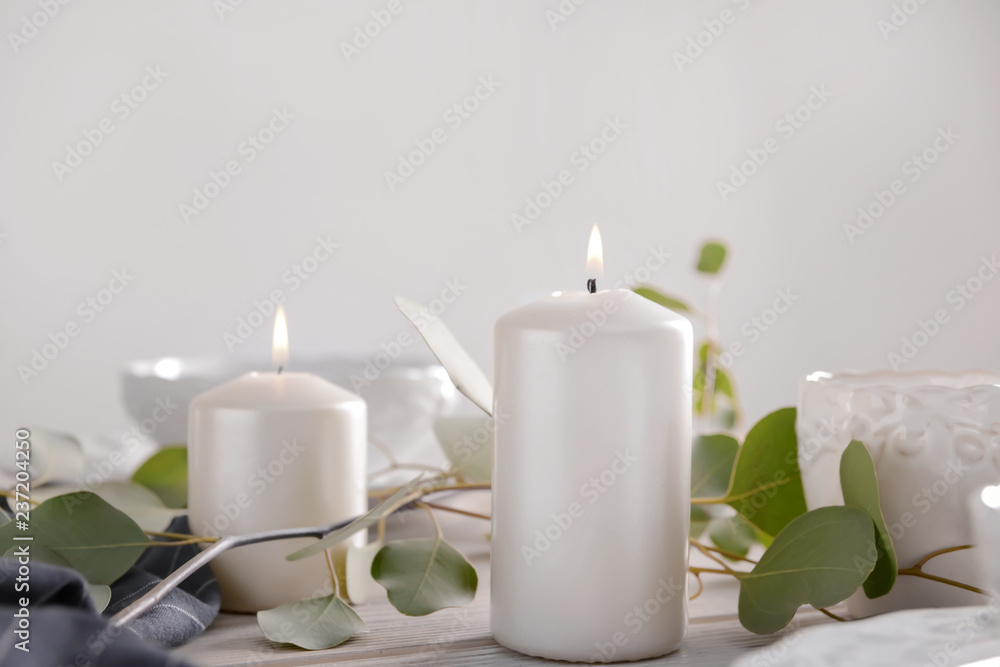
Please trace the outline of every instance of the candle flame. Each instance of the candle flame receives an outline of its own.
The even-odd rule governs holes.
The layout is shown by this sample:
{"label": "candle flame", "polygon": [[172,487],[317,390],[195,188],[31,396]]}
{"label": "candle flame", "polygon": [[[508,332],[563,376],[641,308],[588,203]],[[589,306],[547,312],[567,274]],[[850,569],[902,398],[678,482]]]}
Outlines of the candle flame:
{"label": "candle flame", "polygon": [[279,305],[276,314],[273,338],[272,359],[275,368],[280,371],[288,363],[289,353],[287,322],[283,305]]}
{"label": "candle flame", "polygon": [[588,279],[594,279],[603,277],[603,250],[601,236],[597,225],[595,224],[592,229],[589,241],[586,269]]}

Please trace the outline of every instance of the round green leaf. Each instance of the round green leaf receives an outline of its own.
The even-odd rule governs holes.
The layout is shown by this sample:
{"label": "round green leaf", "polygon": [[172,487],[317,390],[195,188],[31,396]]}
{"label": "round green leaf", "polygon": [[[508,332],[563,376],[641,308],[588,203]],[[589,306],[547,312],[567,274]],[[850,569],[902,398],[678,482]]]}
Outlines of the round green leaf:
{"label": "round green leaf", "polygon": [[485,374],[457,340],[441,319],[433,314],[425,307],[418,303],[396,295],[394,301],[401,312],[413,324],[446,371],[458,390],[469,398],[488,415],[492,415],[493,389]]}
{"label": "round green leaf", "polygon": [[716,519],[708,525],[709,536],[716,547],[738,556],[746,556],[752,546],[757,543],[756,531],[739,515],[737,514],[729,517]]}
{"label": "round green leaf", "polygon": [[389,602],[403,614],[414,616],[426,615],[444,608],[465,605],[473,600],[478,582],[476,571],[461,554],[441,538],[437,537],[403,540],[391,543],[380,550],[372,563],[372,576],[387,589]]}
{"label": "round green leaf", "polygon": [[[182,513],[178,510],[172,510],[165,507],[159,496],[146,487],[128,482],[106,482],[92,487],[88,490],[97,495],[117,509],[125,513],[145,531],[164,531],[175,517]],[[33,500],[44,501],[55,497],[76,493],[80,489],[74,484],[57,484],[44,486],[33,493]]]}
{"label": "round green leaf", "polygon": [[713,241],[704,244],[701,249],[699,259],[696,268],[699,272],[710,274],[714,274],[720,271],[725,261],[727,253],[726,246],[719,242]]}
{"label": "round green leaf", "polygon": [[691,308],[684,302],[674,297],[665,294],[651,287],[645,286],[634,289],[634,292],[658,304],[676,312],[690,312]]}
{"label": "round green leaf", "polygon": [[111,596],[111,590],[109,586],[93,584],[88,583],[88,591],[94,603],[98,613],[104,612],[110,602]]}
{"label": "round green leaf", "polygon": [[738,454],[733,476],[726,502],[751,523],[769,535],[775,536],[792,520],[807,510],[797,459],[797,438],[795,430],[796,408],[784,408],[767,415],[750,430]]}
{"label": "round green leaf", "polygon": [[149,544],[149,540],[138,525],[130,518],[93,493],[79,492],[49,499],[31,511],[28,531],[17,530],[17,523],[13,522],[0,527],[0,547],[4,551],[20,543],[13,540],[14,536],[33,535],[33,547],[39,545],[53,552],[93,584],[111,584],[130,568]]}
{"label": "round green leaf", "polygon": [[735,438],[725,434],[698,435],[693,439],[691,495],[695,498],[714,498],[724,496],[728,489],[739,444]]}
{"label": "round green leaf", "polygon": [[845,505],[859,508],[869,514],[875,525],[877,555],[874,568],[863,586],[867,598],[876,598],[885,595],[893,588],[897,575],[897,559],[890,534],[880,507],[878,482],[873,461],[868,450],[862,442],[853,439],[841,456],[840,471],[841,483]]}
{"label": "round green leaf", "polygon": [[267,638],[274,642],[292,644],[306,649],[315,650],[326,649],[339,645],[356,634],[367,630],[366,624],[348,604],[334,595],[303,600],[272,609],[258,612],[257,617],[259,626]]}
{"label": "round green leaf", "polygon": [[187,458],[187,447],[182,445],[166,447],[150,457],[134,474],[132,478],[133,482],[147,487],[159,496],[166,507],[177,509],[187,507],[187,487],[188,481]]}
{"label": "round green leaf", "polygon": [[740,623],[747,629],[758,634],[768,634],[778,631],[790,622],[799,606],[808,603],[820,609],[839,603],[854,593],[869,575],[874,563],[864,558],[874,538],[873,522],[867,513],[854,507],[824,507],[809,512],[793,520],[781,531],[750,573],[740,575],[741,586],[738,607]]}

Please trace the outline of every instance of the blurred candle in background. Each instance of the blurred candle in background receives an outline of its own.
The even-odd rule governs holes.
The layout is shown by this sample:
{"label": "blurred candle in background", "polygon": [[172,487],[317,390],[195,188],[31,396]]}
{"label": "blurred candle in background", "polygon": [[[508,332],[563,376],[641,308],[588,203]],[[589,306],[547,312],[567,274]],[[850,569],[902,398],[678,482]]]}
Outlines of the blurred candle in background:
{"label": "blurred candle in background", "polygon": [[[286,528],[327,524],[362,514],[367,510],[366,459],[366,405],[361,398],[312,374],[285,372],[288,358],[288,337],[284,311],[280,305],[276,315],[273,351],[276,373],[249,373],[200,395],[191,402],[189,428],[189,514],[192,532],[199,535],[237,535]],[[220,584],[223,610],[253,612],[324,594],[331,587],[328,563],[316,558],[288,563],[284,556],[313,542],[305,538],[246,546],[220,555],[211,566]],[[365,542],[361,533],[328,553],[340,570],[347,546]]]}
{"label": "blurred candle in background", "polygon": [[588,292],[556,293],[501,317],[495,328],[495,435],[493,493],[491,624],[497,642],[525,654],[570,661],[636,660],[666,654],[678,648],[687,626],[687,570],[690,488],[692,329],[688,320],[628,290],[597,290],[603,266],[600,234],[594,226],[587,263]]}

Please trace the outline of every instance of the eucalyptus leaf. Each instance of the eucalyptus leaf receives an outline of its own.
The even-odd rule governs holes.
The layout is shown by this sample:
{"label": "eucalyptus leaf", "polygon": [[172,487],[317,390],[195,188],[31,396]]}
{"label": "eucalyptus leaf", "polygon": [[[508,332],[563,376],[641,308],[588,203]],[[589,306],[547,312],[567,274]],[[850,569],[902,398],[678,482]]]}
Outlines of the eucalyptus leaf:
{"label": "eucalyptus leaf", "polygon": [[111,590],[109,586],[101,584],[92,584],[88,583],[88,591],[98,613],[104,612],[111,600]]}
{"label": "eucalyptus leaf", "polygon": [[691,504],[691,519],[689,532],[689,536],[693,538],[699,538],[715,521],[725,519],[732,516],[732,509],[725,505],[715,504]]}
{"label": "eucalyptus leaf", "polygon": [[268,610],[258,612],[257,617],[259,626],[266,637],[274,642],[292,644],[299,647],[312,650],[327,649],[338,645],[355,635],[367,630],[367,626],[354,610],[340,598],[333,595],[323,597],[303,600]]}
{"label": "eucalyptus leaf", "polygon": [[[717,356],[713,368],[713,378],[710,410],[710,414],[715,415],[724,411],[726,415],[721,421],[726,428],[730,427],[736,421],[736,411],[734,383],[726,371],[718,362]],[[695,412],[700,414],[703,409],[704,391],[707,384],[708,365],[707,361],[708,353],[708,343],[706,342],[699,347],[698,354],[698,363],[693,377],[694,403]],[[728,399],[729,409],[721,408],[718,401],[721,395]]]}
{"label": "eucalyptus leaf", "polygon": [[873,563],[857,562],[857,557],[865,555],[874,537],[874,526],[868,514],[858,508],[838,506],[816,509],[794,519],[781,531],[750,573],[738,575],[741,583],[738,607],[740,623],[747,629],[758,634],[768,634],[779,631],[790,622],[799,606],[807,604],[823,608],[839,603],[855,592],[871,572]]}
{"label": "eucalyptus leaf", "polygon": [[697,538],[701,536],[715,517],[712,515],[711,510],[715,509],[719,506],[713,505],[699,505],[693,504],[691,507],[689,533],[689,537],[693,538]]}
{"label": "eucalyptus leaf", "polygon": [[133,475],[132,481],[148,488],[158,495],[166,507],[176,509],[185,508],[187,504],[188,489],[187,446],[170,446],[162,449],[147,459]]}
{"label": "eucalyptus leaf", "polygon": [[418,303],[396,295],[394,301],[399,309],[415,327],[444,368],[459,391],[468,397],[488,415],[492,414],[493,391],[489,380],[472,358],[462,347],[441,319],[433,314],[425,307]]}
{"label": "eucalyptus leaf", "polygon": [[738,453],[732,481],[725,501],[751,523],[769,535],[775,536],[791,521],[807,511],[800,473],[797,461],[797,438],[795,430],[796,408],[784,408],[765,416],[751,429]]}
{"label": "eucalyptus leaf", "polygon": [[[159,496],[146,487],[128,482],[106,482],[92,487],[88,490],[97,495],[117,509],[125,513],[145,531],[159,532],[165,530],[173,519],[183,512],[165,507]],[[43,487],[33,492],[33,499],[37,501],[45,501],[58,496],[69,495],[81,490],[75,485],[56,484]]]}
{"label": "eucalyptus leaf", "polygon": [[728,489],[739,445],[735,438],[724,434],[694,436],[692,451],[692,470],[691,493],[693,498],[718,497],[725,495]]}
{"label": "eucalyptus leaf", "polygon": [[710,274],[715,274],[720,271],[725,261],[727,253],[726,246],[719,242],[715,241],[711,241],[704,244],[701,249],[698,262],[696,268],[699,272]]}
{"label": "eucalyptus leaf", "polygon": [[387,516],[404,504],[403,499],[414,491],[423,483],[427,482],[419,475],[406,485],[400,488],[393,494],[370,510],[366,514],[347,525],[330,533],[315,543],[297,551],[285,558],[290,561],[294,561],[321,553],[361,530],[366,530],[377,523],[382,517]]}
{"label": "eucalyptus leaf", "polygon": [[391,543],[380,550],[372,565],[372,576],[387,589],[389,602],[403,614],[414,616],[426,615],[445,608],[465,605],[473,600],[477,589],[478,579],[476,571],[461,554],[440,537],[402,540]]}
{"label": "eucalyptus leaf", "polygon": [[880,507],[879,496],[879,487],[874,464],[869,452],[863,443],[853,439],[842,455],[840,465],[840,477],[845,505],[859,508],[868,513],[874,523],[876,537],[875,548],[877,554],[874,568],[863,586],[867,598],[876,598],[885,595],[893,588],[897,575],[897,558],[889,531]]}
{"label": "eucalyptus leaf", "polygon": [[32,549],[39,545],[55,553],[71,567],[79,572],[92,584],[111,584],[130,568],[149,544],[149,540],[138,525],[124,513],[116,509],[97,495],[89,492],[81,492],[48,499],[30,512],[30,531],[18,531],[14,522],[0,527],[0,547],[5,551],[17,544],[12,538],[17,535],[33,535]]}
{"label": "eucalyptus leaf", "polygon": [[720,549],[738,556],[746,556],[753,545],[757,543],[756,533],[753,527],[749,524],[739,515],[737,514],[726,518],[716,519],[708,526],[709,536],[713,543]]}
{"label": "eucalyptus leaf", "polygon": [[691,312],[692,310],[686,303],[679,299],[665,294],[651,287],[645,286],[634,289],[634,292],[658,304],[676,312]]}
{"label": "eucalyptus leaf", "polygon": [[434,432],[441,447],[456,473],[460,474],[465,480],[475,483],[490,483],[492,473],[493,441],[493,429],[492,420],[480,417],[450,416],[436,419],[434,423]]}

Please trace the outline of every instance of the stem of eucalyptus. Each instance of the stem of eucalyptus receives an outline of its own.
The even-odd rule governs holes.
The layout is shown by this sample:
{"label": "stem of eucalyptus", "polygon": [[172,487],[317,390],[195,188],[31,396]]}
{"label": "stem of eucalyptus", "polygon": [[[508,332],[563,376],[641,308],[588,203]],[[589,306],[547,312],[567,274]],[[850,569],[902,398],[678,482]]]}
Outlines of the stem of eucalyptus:
{"label": "stem of eucalyptus", "polygon": [[912,576],[929,580],[967,590],[987,597],[990,595],[987,591],[971,585],[927,573],[922,570],[923,566],[932,559],[945,554],[968,549],[973,548],[973,545],[963,545],[934,551],[923,558],[914,565],[908,568],[902,568],[898,570],[898,575]]}
{"label": "stem of eucalyptus", "polygon": [[[121,627],[127,625],[147,611],[192,574],[220,554],[231,549],[258,543],[305,537],[322,538],[332,532],[348,525],[362,517],[356,517],[325,526],[285,529],[238,536],[223,536],[178,568],[138,600],[111,617],[109,622],[112,627]],[[421,489],[406,497],[404,502],[388,511],[387,515],[412,506],[412,501],[424,496],[448,490],[472,490],[484,488],[484,485],[461,484],[457,485],[433,486]],[[162,546],[173,546],[178,543],[163,543]]]}

